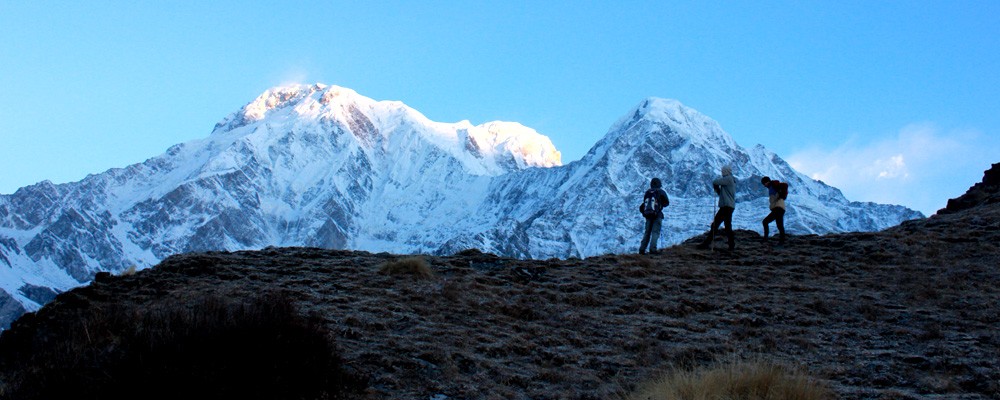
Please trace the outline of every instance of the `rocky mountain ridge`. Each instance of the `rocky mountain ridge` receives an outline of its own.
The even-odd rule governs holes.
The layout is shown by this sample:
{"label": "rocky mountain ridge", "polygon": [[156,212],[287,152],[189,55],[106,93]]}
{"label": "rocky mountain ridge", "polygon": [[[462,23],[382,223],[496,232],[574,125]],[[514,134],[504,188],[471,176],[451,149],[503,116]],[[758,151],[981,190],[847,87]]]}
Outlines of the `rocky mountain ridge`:
{"label": "rocky mountain ridge", "polygon": [[946,207],[938,211],[937,214],[949,214],[989,204],[1000,203],[1000,163],[992,164],[991,168],[985,171],[983,179],[972,187],[963,195],[953,199],[949,199]]}
{"label": "rocky mountain ridge", "polygon": [[791,183],[786,227],[795,234],[879,230],[923,215],[903,207],[848,201],[838,190],[804,176],[762,146],[744,150],[713,120],[673,100],[649,98],[628,113],[580,160],[561,166],[561,156],[547,137],[517,123],[495,122],[474,126],[467,121],[452,124],[435,122],[399,102],[371,100],[347,88],[317,84],[273,88],[217,124],[209,137],[171,147],[163,156],[59,186],[45,181],[0,198],[0,324],[26,311],[35,310],[60,292],[87,282],[98,272],[150,267],[170,255],[199,251],[259,249],[271,246],[294,246],[445,255],[472,248],[515,258],[566,258],[635,251],[642,222],[635,210],[651,177],[660,177],[671,199],[661,240],[670,245],[703,232],[714,211],[714,196],[708,184],[722,165],[730,164],[739,180],[736,227],[756,230],[767,211],[765,193],[758,183],[763,174]]}

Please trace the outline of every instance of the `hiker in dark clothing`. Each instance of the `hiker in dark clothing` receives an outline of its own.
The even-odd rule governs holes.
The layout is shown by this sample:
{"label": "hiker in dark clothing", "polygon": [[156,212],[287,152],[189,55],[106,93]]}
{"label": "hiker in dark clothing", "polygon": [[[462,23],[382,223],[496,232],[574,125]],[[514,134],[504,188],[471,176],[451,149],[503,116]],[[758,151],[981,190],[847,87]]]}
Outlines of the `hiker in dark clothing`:
{"label": "hiker in dark clothing", "polygon": [[785,233],[783,219],[786,209],[785,201],[788,194],[788,184],[776,180],[772,180],[766,176],[761,179],[762,185],[768,188],[769,196],[769,207],[771,211],[769,215],[762,221],[763,229],[763,235],[765,242],[768,238],[769,234],[769,223],[775,221],[779,232],[779,244],[785,244]]}
{"label": "hiker in dark clothing", "polygon": [[669,206],[669,200],[667,195],[661,187],[661,182],[659,178],[652,178],[649,189],[644,194],[643,202],[640,206],[640,212],[645,218],[645,227],[639,250],[639,254],[645,254],[648,245],[651,254],[658,254],[657,244],[664,216],[663,211],[663,207]]}
{"label": "hiker in dark clothing", "polygon": [[732,228],[732,216],[735,209],[735,179],[729,166],[725,166],[721,168],[722,176],[713,181],[713,188],[719,196],[719,200],[718,204],[719,208],[712,223],[708,237],[696,247],[700,249],[707,249],[714,240],[718,227],[724,222],[728,239],[728,247],[730,251],[735,250],[735,237]]}

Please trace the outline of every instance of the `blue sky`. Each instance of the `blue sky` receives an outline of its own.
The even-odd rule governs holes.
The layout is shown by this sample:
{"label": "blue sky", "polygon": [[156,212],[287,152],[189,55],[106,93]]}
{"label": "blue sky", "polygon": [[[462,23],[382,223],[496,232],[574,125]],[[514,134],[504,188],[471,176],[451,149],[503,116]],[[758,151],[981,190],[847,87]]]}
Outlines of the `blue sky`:
{"label": "blue sky", "polygon": [[727,1],[721,2],[593,1],[409,1],[231,2],[213,1],[61,2],[0,0],[0,194],[46,179],[60,184],[159,155],[170,145],[209,135],[214,124],[270,87],[291,82],[338,84],[378,100],[400,100],[438,122],[516,120],[550,137],[568,162],[579,159],[619,117],[648,96],[675,98],[718,121],[745,148],[760,142],[806,173],[842,189],[849,199],[904,204],[929,214],[982,178],[982,171],[1000,158],[1000,1]]}

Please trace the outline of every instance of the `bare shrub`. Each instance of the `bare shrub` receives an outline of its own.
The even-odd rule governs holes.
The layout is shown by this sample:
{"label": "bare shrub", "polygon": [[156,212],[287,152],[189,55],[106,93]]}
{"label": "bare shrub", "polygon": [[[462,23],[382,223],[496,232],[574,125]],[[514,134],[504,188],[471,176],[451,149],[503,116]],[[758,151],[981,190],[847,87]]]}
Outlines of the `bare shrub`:
{"label": "bare shrub", "polygon": [[465,249],[458,252],[453,255],[458,256],[463,256],[467,257],[472,256],[480,256],[484,254],[483,252],[478,249],[472,248],[468,249]]}
{"label": "bare shrub", "polygon": [[430,278],[434,276],[433,272],[425,259],[419,256],[407,257],[387,262],[383,264],[379,267],[379,271],[384,274],[391,275],[412,275],[421,278]]}
{"label": "bare shrub", "polygon": [[797,400],[830,399],[835,397],[830,390],[815,380],[803,374],[772,363],[760,361],[736,361],[711,367],[683,370],[674,370],[658,380],[641,386],[639,390],[625,397],[628,400],[687,400],[730,399],[763,400]]}
{"label": "bare shrub", "polygon": [[44,326],[20,326],[0,336],[0,371],[6,371],[0,399],[49,399],[72,398],[101,399],[172,399],[195,398],[286,399],[349,397],[362,387],[360,381],[343,372],[341,360],[335,346],[319,322],[301,317],[287,297],[267,294],[241,302],[219,296],[210,296],[184,301],[167,301],[149,306],[125,305],[96,305],[76,311],[76,315]]}
{"label": "bare shrub", "polygon": [[130,276],[134,275],[137,271],[137,269],[135,265],[131,265],[130,267],[123,271],[119,273],[119,276]]}

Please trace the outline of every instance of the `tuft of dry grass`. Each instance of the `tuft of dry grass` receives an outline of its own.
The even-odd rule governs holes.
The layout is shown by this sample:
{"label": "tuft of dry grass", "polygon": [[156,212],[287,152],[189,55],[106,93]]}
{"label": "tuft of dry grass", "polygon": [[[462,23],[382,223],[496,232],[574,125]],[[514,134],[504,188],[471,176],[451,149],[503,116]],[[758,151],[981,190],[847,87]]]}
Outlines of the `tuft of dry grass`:
{"label": "tuft of dry grass", "polygon": [[802,373],[797,372],[773,363],[761,361],[734,361],[729,363],[689,370],[674,370],[659,379],[642,386],[635,392],[625,397],[625,400],[737,400],[822,400],[835,398],[832,391],[817,381]]}
{"label": "tuft of dry grass", "polygon": [[137,271],[137,269],[135,265],[131,265],[130,267],[123,271],[119,273],[119,276],[130,276],[134,275]]}
{"label": "tuft of dry grass", "polygon": [[430,278],[434,276],[433,272],[425,259],[419,256],[412,256],[398,259],[384,263],[379,268],[380,273],[388,275],[412,275],[421,278]]}

